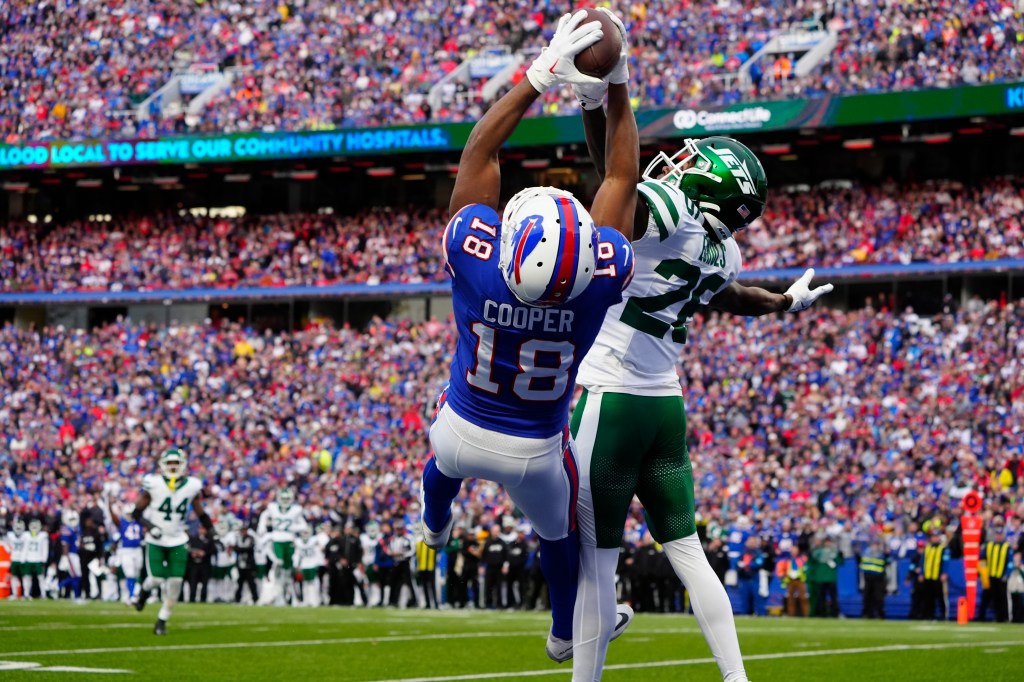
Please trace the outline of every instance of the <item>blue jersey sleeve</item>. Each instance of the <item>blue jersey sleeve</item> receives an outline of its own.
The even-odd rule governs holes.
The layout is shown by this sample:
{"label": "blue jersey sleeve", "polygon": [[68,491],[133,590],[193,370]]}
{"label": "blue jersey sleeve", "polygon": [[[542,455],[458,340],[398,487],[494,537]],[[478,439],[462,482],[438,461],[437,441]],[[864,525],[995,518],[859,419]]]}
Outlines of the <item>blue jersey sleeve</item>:
{"label": "blue jersey sleeve", "polygon": [[634,252],[628,240],[618,231],[610,227],[599,227],[598,232],[598,258],[594,275],[594,282],[607,290],[610,301],[608,305],[613,305],[621,301],[621,295],[632,279],[634,272]]}
{"label": "blue jersey sleeve", "polygon": [[445,229],[443,237],[443,249],[445,260],[445,268],[454,280],[458,277],[461,263],[467,263],[467,259],[472,259],[469,263],[475,264],[490,261],[497,267],[500,223],[500,217],[494,209],[482,204],[469,204],[453,215]]}

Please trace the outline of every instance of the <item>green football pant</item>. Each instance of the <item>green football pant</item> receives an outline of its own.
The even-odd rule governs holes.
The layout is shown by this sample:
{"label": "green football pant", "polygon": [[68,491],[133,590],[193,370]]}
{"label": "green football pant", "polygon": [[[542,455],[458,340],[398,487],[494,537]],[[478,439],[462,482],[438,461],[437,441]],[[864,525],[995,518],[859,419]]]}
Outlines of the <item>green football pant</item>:
{"label": "green football pant", "polygon": [[596,393],[584,391],[573,415],[571,429],[575,441],[580,472],[578,512],[581,542],[603,548],[618,548],[621,544],[624,525],[632,499],[636,495],[644,507],[649,529],[654,539],[662,544],[695,534],[694,495],[691,466],[686,443],[686,420],[682,396],[652,397],[610,392]]}
{"label": "green football pant", "polygon": [[166,547],[149,544],[146,551],[146,563],[148,575],[157,578],[185,578],[188,555],[187,544]]}
{"label": "green football pant", "polygon": [[295,548],[293,543],[289,542],[273,542],[272,549],[273,553],[277,560],[274,564],[279,564],[281,568],[290,571],[293,569],[293,561]]}

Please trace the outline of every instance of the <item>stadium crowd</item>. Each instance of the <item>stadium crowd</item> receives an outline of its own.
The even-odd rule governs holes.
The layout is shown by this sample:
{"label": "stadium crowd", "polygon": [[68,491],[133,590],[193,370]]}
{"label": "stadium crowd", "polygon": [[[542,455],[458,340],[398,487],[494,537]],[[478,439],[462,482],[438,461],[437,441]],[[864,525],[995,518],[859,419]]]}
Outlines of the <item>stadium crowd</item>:
{"label": "stadium crowd", "polygon": [[[373,209],[351,216],[307,214],[215,218],[161,214],[140,218],[117,218],[110,222],[73,221],[62,224],[8,223],[0,227],[0,285],[7,291],[121,291],[210,287],[318,285],[340,283],[445,282],[438,239],[423,238],[438,233],[443,223],[440,210],[403,209]],[[766,214],[742,236],[747,269],[927,261],[942,262],[1024,257],[1024,186],[1018,180],[991,180],[971,186],[948,182],[833,188],[774,194]]]}
{"label": "stadium crowd", "polygon": [[[476,120],[486,107],[475,81],[433,111],[425,98],[430,88],[467,58],[496,45],[529,52],[543,46],[564,6],[538,1],[444,3],[440,0],[342,3],[318,0],[179,3],[168,0],[53,0],[0,4],[0,139],[11,142],[51,139],[141,137],[179,132],[318,129],[340,126],[375,126],[430,121]],[[1024,22],[1013,0],[928,0],[924,2],[801,2],[730,0],[715,3],[650,1],[610,4],[627,21],[632,45],[631,70],[639,105],[646,107],[726,103],[751,100],[899,90],[1019,79]],[[134,110],[178,72],[194,67],[235,72],[234,81],[191,121],[183,114],[138,120]],[[837,33],[837,48],[807,76],[795,77],[793,55],[770,56],[753,62],[748,81],[731,76],[779,31],[821,27]],[[570,92],[552,93],[536,105],[535,114],[567,114],[578,110]]]}
{"label": "stadium crowd", "polygon": [[[210,515],[250,527],[279,488],[290,485],[324,540],[327,573],[335,575],[332,603],[398,601],[404,579],[382,579],[380,569],[402,564],[413,571],[420,471],[428,456],[426,427],[448,369],[455,331],[451,321],[406,322],[374,319],[364,331],[318,323],[288,334],[259,333],[239,324],[151,327],[121,321],[92,330],[0,328],[0,522],[42,517],[56,540],[64,509],[79,510],[82,518],[103,518],[96,508],[105,496],[130,509],[159,452],[172,443],[188,450],[190,474],[205,480]],[[808,555],[831,571],[880,542],[885,557],[918,557],[933,532],[955,541],[958,498],[969,487],[983,492],[990,529],[999,523],[1018,555],[1024,548],[1024,301],[997,303],[973,299],[932,318],[875,304],[849,311],[822,309],[804,315],[743,320],[713,313],[695,318],[680,367],[688,413],[689,439],[703,535],[723,581],[732,570],[741,589],[764,571]],[[530,607],[539,602],[529,527],[495,484],[469,481],[457,501],[457,538],[447,550],[447,603]],[[670,580],[637,505],[627,521],[622,587],[642,609],[679,609],[679,586]],[[49,553],[55,579],[63,551],[58,542]],[[751,612],[765,608],[754,591],[747,593]],[[103,549],[114,539],[99,529],[95,545]],[[234,600],[234,585],[213,595]]]}

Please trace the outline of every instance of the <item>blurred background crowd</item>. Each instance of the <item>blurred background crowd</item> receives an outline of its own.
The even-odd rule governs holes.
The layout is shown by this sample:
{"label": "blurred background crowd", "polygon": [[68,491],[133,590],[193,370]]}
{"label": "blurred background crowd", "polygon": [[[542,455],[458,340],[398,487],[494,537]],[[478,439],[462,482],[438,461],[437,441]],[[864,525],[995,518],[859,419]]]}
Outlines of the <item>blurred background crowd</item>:
{"label": "blurred background crowd", "polygon": [[[1024,301],[984,303],[974,299],[932,318],[886,308],[882,300],[855,311],[821,309],[796,317],[743,320],[713,313],[695,318],[679,367],[684,389],[702,533],[724,579],[730,570],[740,584],[754,554],[772,570],[801,546],[805,554],[830,544],[833,564],[856,558],[877,542],[891,558],[914,558],[932,532],[956,538],[959,495],[971,487],[984,494],[987,524],[998,524],[1017,553],[1024,550],[1022,494],[1024,481]],[[203,478],[213,500],[205,505],[214,517],[231,515],[248,525],[282,485],[292,486],[312,523],[327,524],[324,533],[363,533],[370,527],[413,535],[418,519],[418,481],[430,449],[426,435],[436,397],[447,375],[455,329],[450,319],[415,323],[376,319],[363,331],[317,324],[293,333],[259,333],[239,324],[150,327],[120,321],[91,331],[57,328],[0,330],[0,475],[3,486],[1,521],[39,516],[56,532],[64,509],[88,511],[111,487],[130,506],[158,454],[172,442],[189,452],[189,473]],[[529,527],[496,484],[472,480],[457,499],[457,527],[481,546],[501,535],[508,546],[518,537],[530,566]],[[624,589],[636,573],[637,599],[648,608],[680,608],[679,585],[646,580],[658,555],[638,505],[627,521]],[[485,576],[489,563],[464,557],[457,565]],[[479,606],[505,603],[478,585]]]}
{"label": "blurred background crowd", "polygon": [[[521,78],[530,55],[546,43],[565,5],[541,0],[448,3],[438,0],[338,3],[321,0],[191,0],[44,0],[0,5],[0,140],[132,138],[179,132],[271,131],[376,126],[418,122],[476,120],[489,103],[480,93],[481,79],[458,84],[458,97],[446,97],[435,111],[428,102],[429,89],[466,59],[492,48],[522,51],[527,60],[512,81]],[[1019,79],[1024,46],[1024,25],[1020,5],[1012,0],[952,0],[849,2],[842,0],[620,1],[609,3],[625,19],[632,39],[630,68],[638,107],[690,106],[982,83]],[[235,74],[231,84],[194,115],[136,117],[136,109],[180,71],[194,69]],[[796,75],[796,54],[782,52],[750,59],[778,33],[823,30],[835,34],[836,46],[808,75]],[[571,93],[550,91],[535,107],[533,114],[571,114],[578,110]]]}
{"label": "blurred background crowd", "polygon": [[[101,222],[33,223],[22,221],[0,224],[0,286],[9,291],[153,290],[211,287],[446,282],[438,240],[421,238],[441,230],[444,218],[441,210],[407,207],[366,209],[354,215],[289,214],[210,218],[166,213]],[[972,261],[1024,257],[1024,185],[1018,180],[992,178],[969,186],[951,181],[820,187],[811,191],[775,192],[765,215],[743,236],[746,269],[891,263]]]}

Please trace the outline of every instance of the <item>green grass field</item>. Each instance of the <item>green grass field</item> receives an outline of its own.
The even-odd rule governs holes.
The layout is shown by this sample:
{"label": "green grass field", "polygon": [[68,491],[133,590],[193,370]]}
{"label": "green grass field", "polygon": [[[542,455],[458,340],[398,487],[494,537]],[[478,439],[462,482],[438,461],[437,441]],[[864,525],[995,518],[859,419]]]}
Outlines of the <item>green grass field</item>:
{"label": "green grass field", "polygon": [[[568,680],[570,665],[555,665],[544,656],[543,647],[548,620],[545,614],[472,611],[431,613],[395,610],[262,608],[215,605],[182,605],[175,611],[168,637],[156,637],[150,632],[158,609],[151,604],[142,615],[120,605],[38,602],[0,602],[0,679],[68,680],[97,675],[74,668],[106,669],[128,676],[173,680],[328,680],[374,682],[436,682],[460,680],[500,680],[533,677]],[[754,682],[826,681],[926,681],[983,679],[987,682],[1024,681],[1024,626],[984,624],[967,625],[849,620],[740,619],[738,625],[748,673]],[[608,682],[651,680],[720,681],[720,677],[692,616],[640,615],[626,634],[611,645],[605,678]]]}

